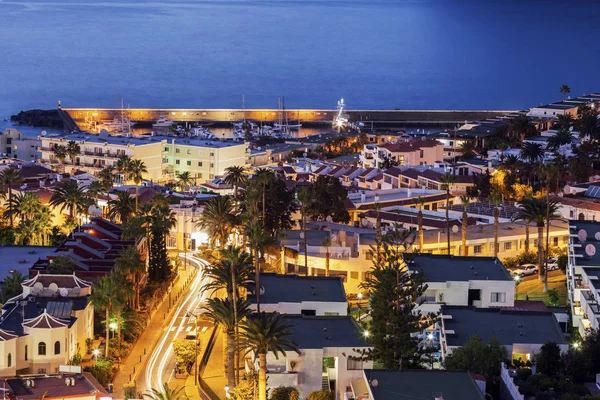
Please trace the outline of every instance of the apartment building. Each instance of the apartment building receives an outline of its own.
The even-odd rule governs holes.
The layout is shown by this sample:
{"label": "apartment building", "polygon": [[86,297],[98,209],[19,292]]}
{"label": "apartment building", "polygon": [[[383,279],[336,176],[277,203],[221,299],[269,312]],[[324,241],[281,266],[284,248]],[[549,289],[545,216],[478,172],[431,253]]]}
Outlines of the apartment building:
{"label": "apartment building", "polygon": [[17,129],[11,128],[7,128],[4,132],[0,132],[0,156],[26,161],[35,161],[40,155],[38,148],[41,143],[39,139],[24,136]]}
{"label": "apartment building", "polygon": [[585,104],[594,107],[598,107],[600,104],[600,93],[592,93],[594,94],[584,95],[573,98],[569,98],[566,100],[531,108],[528,112],[526,116],[539,117],[555,117],[559,115],[569,114],[576,118],[579,105]]}
{"label": "apartment building", "polygon": [[5,376],[14,376],[18,374],[36,374],[57,373],[60,365],[67,365],[70,359],[78,353],[83,354],[86,350],[86,339],[93,338],[93,306],[87,301],[91,291],[91,283],[84,281],[73,275],[38,274],[33,278],[22,282],[22,294],[9,300],[3,305],[0,316],[0,375]]}
{"label": "apartment building", "polygon": [[[179,138],[164,136],[130,137],[78,133],[69,135],[40,137],[41,143],[40,151],[42,161],[56,168],[61,164],[54,154],[54,148],[59,145],[65,145],[70,141],[76,141],[81,146],[81,153],[72,160],[67,157],[62,163],[66,173],[79,169],[96,174],[102,169],[108,166],[116,167],[118,158],[124,155],[143,161],[148,172],[144,175],[144,179],[159,182],[175,178],[177,174],[188,172],[200,183],[211,180],[216,176],[224,175],[226,168],[237,165],[248,165],[248,149],[246,144],[241,142],[206,140],[191,138]],[[124,176],[116,178],[116,183],[123,183]]]}
{"label": "apartment building", "polygon": [[435,162],[443,160],[443,144],[435,140],[425,139],[420,140],[414,140],[403,142],[380,144],[365,144],[359,158],[359,162],[362,168],[381,168],[386,161],[395,163],[400,166],[429,165],[433,165]]}

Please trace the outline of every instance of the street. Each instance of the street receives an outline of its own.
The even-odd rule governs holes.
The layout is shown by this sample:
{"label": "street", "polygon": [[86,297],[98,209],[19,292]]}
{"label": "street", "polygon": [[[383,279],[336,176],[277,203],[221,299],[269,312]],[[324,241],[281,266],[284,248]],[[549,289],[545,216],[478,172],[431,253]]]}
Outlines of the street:
{"label": "street", "polygon": [[[169,322],[165,324],[161,332],[155,332],[161,337],[144,365],[137,379],[138,391],[144,393],[151,388],[160,390],[165,382],[170,382],[174,377],[176,364],[172,344],[175,339],[185,339],[186,335],[196,334],[196,320],[193,316],[199,314],[204,301],[206,297],[206,293],[200,291],[208,278],[204,274],[203,267],[207,265],[205,261],[187,254],[188,267],[196,266],[200,269],[189,288],[178,305]],[[209,323],[201,321],[198,325],[199,338],[204,331],[208,330]],[[184,257],[183,252],[179,256]]]}

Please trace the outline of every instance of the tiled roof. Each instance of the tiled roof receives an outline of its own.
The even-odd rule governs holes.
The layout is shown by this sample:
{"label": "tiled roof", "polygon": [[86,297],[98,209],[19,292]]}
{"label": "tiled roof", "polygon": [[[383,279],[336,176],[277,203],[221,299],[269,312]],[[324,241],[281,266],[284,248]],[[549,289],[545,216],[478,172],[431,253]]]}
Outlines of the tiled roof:
{"label": "tiled roof", "polygon": [[50,329],[55,328],[64,327],[69,325],[69,321],[64,320],[53,317],[44,310],[44,313],[35,318],[25,320],[23,324],[24,327],[39,329]]}
{"label": "tiled roof", "polygon": [[10,340],[17,337],[17,335],[10,333],[4,330],[0,329],[0,341],[5,341]]}
{"label": "tiled roof", "polygon": [[50,284],[54,283],[60,288],[70,288],[72,289],[76,287],[81,288],[86,288],[92,285],[91,283],[83,280],[74,275],[44,274],[38,274],[31,279],[27,280],[22,283],[22,286],[32,287],[38,282],[42,284],[46,289]]}

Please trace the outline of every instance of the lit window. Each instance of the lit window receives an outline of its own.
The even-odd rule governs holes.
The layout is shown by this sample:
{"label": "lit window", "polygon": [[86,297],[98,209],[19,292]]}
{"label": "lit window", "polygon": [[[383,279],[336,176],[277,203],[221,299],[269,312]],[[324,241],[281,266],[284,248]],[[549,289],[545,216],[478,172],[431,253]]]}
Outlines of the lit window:
{"label": "lit window", "polygon": [[482,247],[481,245],[477,245],[475,246],[474,247],[474,254],[481,254],[482,252]]}
{"label": "lit window", "polygon": [[504,245],[504,250],[511,250],[512,242],[505,242]]}
{"label": "lit window", "polygon": [[502,292],[492,292],[491,295],[491,302],[494,303],[505,303],[506,299],[506,293]]}

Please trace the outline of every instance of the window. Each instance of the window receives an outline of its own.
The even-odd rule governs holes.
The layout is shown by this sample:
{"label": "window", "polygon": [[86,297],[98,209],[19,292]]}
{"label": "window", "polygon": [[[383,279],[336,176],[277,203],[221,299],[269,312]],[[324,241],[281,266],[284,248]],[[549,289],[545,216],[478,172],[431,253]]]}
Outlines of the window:
{"label": "window", "polygon": [[351,279],[356,280],[360,279],[358,277],[358,271],[351,271],[350,273]]}
{"label": "window", "polygon": [[214,163],[210,163],[210,168],[214,168]]}
{"label": "window", "polygon": [[212,179],[210,180],[214,179],[215,175],[213,174],[209,174],[209,179]]}
{"label": "window", "polygon": [[474,248],[474,254],[481,254],[482,252],[482,246],[480,245],[475,245]]}
{"label": "window", "polygon": [[198,178],[202,178],[202,173],[197,173],[196,176]]}
{"label": "window", "polygon": [[369,251],[368,250],[365,254],[365,259],[368,260],[372,260],[372,253]]}
{"label": "window", "polygon": [[198,162],[198,166],[201,167],[203,166],[202,162]]}
{"label": "window", "polygon": [[423,158],[424,156],[424,151],[422,150],[420,150],[420,158]]}
{"label": "window", "polygon": [[56,341],[54,345],[54,354],[56,355],[60,354],[61,348],[60,350],[61,345],[60,347],[60,341]]}
{"label": "window", "polygon": [[38,355],[46,355],[46,346],[45,342],[40,342],[38,345]]}
{"label": "window", "polygon": [[347,361],[347,370],[360,370],[364,369],[363,365],[363,361],[359,360],[356,360],[352,358],[348,358]]}
{"label": "window", "polygon": [[190,166],[191,166],[191,161],[187,161],[187,165]]}
{"label": "window", "polygon": [[559,245],[559,239],[558,237],[554,237],[553,239],[553,243],[554,247],[558,247]]}
{"label": "window", "polygon": [[12,354],[10,353],[8,353],[7,360],[7,367],[11,367],[12,365]]}
{"label": "window", "polygon": [[180,160],[175,160],[176,165],[180,165]]}
{"label": "window", "polygon": [[511,250],[512,242],[505,242],[504,245],[504,250]]}
{"label": "window", "polygon": [[38,368],[38,374],[46,374],[46,368]]}
{"label": "window", "polygon": [[180,149],[176,149],[176,153],[180,153]]}
{"label": "window", "polygon": [[213,157],[214,156],[214,152],[210,152],[210,156]]}
{"label": "window", "polygon": [[25,345],[24,354],[24,358],[26,362],[28,359],[28,345]]}
{"label": "window", "polygon": [[339,313],[337,312],[324,312],[324,315],[327,316],[339,316]]}
{"label": "window", "polygon": [[192,154],[191,153],[191,149],[188,149],[187,152],[188,155]]}
{"label": "window", "polygon": [[582,213],[580,213],[578,217],[579,220],[585,220],[585,215]]}
{"label": "window", "polygon": [[506,299],[506,293],[502,292],[492,292],[491,295],[491,302],[494,303],[505,303]]}
{"label": "window", "polygon": [[166,152],[169,150],[168,147],[165,147],[164,150]]}

